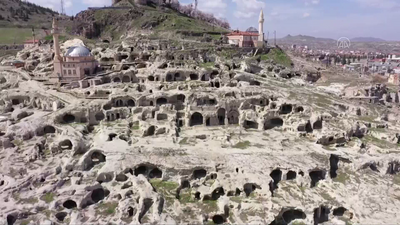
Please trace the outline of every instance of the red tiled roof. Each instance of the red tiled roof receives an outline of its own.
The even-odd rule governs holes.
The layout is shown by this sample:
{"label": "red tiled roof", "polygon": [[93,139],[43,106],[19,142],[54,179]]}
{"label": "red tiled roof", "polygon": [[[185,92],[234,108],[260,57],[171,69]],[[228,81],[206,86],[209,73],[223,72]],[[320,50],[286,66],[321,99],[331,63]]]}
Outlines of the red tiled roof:
{"label": "red tiled roof", "polygon": [[229,36],[259,36],[259,34],[248,32],[239,31],[235,31],[226,35]]}
{"label": "red tiled roof", "polygon": [[27,44],[39,43],[39,40],[28,40],[23,43]]}

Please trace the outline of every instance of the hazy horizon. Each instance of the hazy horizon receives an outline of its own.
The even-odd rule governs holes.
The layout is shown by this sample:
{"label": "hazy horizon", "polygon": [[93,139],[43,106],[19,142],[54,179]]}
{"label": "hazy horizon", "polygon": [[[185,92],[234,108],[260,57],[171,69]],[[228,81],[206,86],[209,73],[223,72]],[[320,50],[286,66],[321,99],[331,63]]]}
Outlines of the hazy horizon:
{"label": "hazy horizon", "polygon": [[[265,20],[264,27],[265,33],[270,32],[270,36],[276,30],[278,39],[290,35],[295,36],[298,34],[316,37],[336,39],[342,37],[354,38],[359,37],[371,37],[383,39],[389,41],[400,41],[400,30],[395,25],[398,18],[400,18],[400,1],[395,0],[286,0],[199,0],[198,6],[200,10],[211,13],[220,18],[226,18],[230,23],[232,29],[236,29],[245,30],[251,26],[258,28],[258,17],[261,9],[264,9]],[[68,15],[73,15],[89,7],[98,6],[107,6],[111,5],[111,0],[64,0],[65,9]],[[60,11],[60,0],[27,0],[31,2]],[[179,0],[183,4],[190,4],[195,0]]]}

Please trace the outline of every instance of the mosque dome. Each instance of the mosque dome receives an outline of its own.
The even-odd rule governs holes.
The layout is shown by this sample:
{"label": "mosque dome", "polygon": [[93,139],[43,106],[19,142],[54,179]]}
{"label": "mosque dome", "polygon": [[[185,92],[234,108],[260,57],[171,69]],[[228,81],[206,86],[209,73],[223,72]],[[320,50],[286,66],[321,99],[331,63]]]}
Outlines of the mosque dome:
{"label": "mosque dome", "polygon": [[259,32],[256,28],[252,27],[251,27],[247,29],[246,32],[253,33],[259,33]]}
{"label": "mosque dome", "polygon": [[92,56],[92,55],[89,49],[83,46],[76,46],[74,47],[70,47],[65,55],[67,57],[83,57]]}

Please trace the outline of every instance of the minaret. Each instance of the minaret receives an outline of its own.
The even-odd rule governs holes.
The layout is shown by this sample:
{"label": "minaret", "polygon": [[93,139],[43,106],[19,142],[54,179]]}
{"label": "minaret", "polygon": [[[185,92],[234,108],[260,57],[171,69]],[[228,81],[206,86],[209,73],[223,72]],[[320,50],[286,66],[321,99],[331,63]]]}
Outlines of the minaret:
{"label": "minaret", "polygon": [[263,10],[261,10],[259,18],[259,36],[258,40],[259,42],[263,42],[264,43],[264,17]]}
{"label": "minaret", "polygon": [[54,58],[53,63],[54,67],[54,71],[52,75],[50,75],[50,77],[49,81],[52,83],[59,83],[63,76],[62,65],[63,59],[60,54],[59,37],[60,33],[58,25],[58,22],[56,18],[53,18],[52,32],[53,36],[54,54]]}
{"label": "minaret", "polygon": [[32,26],[32,30],[33,42],[33,46],[35,46],[36,45],[35,32],[33,27]]}
{"label": "minaret", "polygon": [[60,55],[59,37],[60,34],[58,26],[58,22],[56,18],[53,18],[53,28],[52,32],[53,36],[54,52],[55,54],[54,58],[54,62],[61,62],[62,60],[61,56]]}

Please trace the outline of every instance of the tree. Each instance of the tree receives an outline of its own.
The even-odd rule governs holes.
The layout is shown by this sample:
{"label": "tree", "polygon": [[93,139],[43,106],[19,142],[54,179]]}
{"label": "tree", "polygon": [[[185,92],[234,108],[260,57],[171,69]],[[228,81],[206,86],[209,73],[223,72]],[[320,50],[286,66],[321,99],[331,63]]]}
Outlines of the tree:
{"label": "tree", "polygon": [[361,58],[361,56],[359,54],[357,58],[358,62],[360,62]]}

